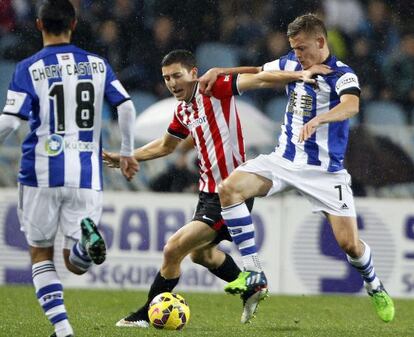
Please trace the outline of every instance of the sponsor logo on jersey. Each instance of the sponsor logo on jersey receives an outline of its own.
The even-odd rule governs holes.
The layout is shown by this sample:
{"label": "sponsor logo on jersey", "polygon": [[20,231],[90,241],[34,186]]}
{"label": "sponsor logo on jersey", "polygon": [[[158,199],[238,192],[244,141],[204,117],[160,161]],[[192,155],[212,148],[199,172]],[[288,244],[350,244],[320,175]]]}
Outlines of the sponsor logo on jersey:
{"label": "sponsor logo on jersey", "polygon": [[46,153],[50,156],[56,156],[60,154],[63,150],[64,145],[63,142],[63,137],[59,135],[55,134],[51,134],[53,135],[49,135],[47,139],[46,138],[45,147]]}
{"label": "sponsor logo on jersey", "polygon": [[188,124],[188,128],[191,130],[197,127],[202,124],[206,123],[207,121],[207,120],[206,116],[202,116],[194,120],[189,123]]}
{"label": "sponsor logo on jersey", "polygon": [[48,137],[46,141],[45,146],[46,153],[50,156],[55,156],[59,155],[62,151],[67,150],[73,150],[81,152],[92,152],[97,148],[93,142],[75,141],[64,140],[62,136],[55,134],[53,134]]}
{"label": "sponsor logo on jersey", "polygon": [[310,111],[302,110],[293,110],[290,112],[287,113],[292,113],[294,115],[301,117],[309,117],[311,116],[311,112]]}
{"label": "sponsor logo on jersey", "polygon": [[94,143],[93,142],[75,141],[70,142],[65,140],[64,146],[65,148],[65,150],[76,150],[80,152],[90,152],[94,151],[96,147]]}
{"label": "sponsor logo on jersey", "polygon": [[298,96],[297,92],[292,91],[289,97],[289,101],[287,113],[290,113],[300,117],[310,117],[312,112],[313,100],[312,96],[306,94]]}

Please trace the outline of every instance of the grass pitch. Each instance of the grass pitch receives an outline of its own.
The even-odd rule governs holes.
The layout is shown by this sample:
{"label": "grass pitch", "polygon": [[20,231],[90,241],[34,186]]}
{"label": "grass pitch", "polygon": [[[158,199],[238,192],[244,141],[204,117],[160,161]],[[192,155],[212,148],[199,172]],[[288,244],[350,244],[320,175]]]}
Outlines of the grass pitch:
{"label": "grass pitch", "polygon": [[[396,310],[396,319],[387,325],[377,318],[369,299],[365,297],[327,296],[272,296],[261,304],[257,317],[251,324],[243,325],[239,323],[241,312],[241,301],[235,296],[220,294],[181,293],[190,304],[191,316],[189,324],[181,332],[151,329],[115,328],[115,322],[145,302],[146,292],[126,291],[79,290],[67,289],[65,293],[65,304],[77,337],[156,336],[169,336],[250,337],[298,336],[311,337],[315,336],[338,337],[350,336],[355,337],[391,337],[407,337],[414,336],[414,300],[395,300]],[[35,297],[33,287],[5,286],[0,288],[0,337],[48,337],[54,330],[45,317]]]}

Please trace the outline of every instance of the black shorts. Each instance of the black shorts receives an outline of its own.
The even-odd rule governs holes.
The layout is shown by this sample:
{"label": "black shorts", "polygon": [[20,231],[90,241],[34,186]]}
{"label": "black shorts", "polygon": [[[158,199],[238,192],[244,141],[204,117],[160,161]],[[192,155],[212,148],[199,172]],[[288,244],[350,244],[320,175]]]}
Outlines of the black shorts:
{"label": "black shorts", "polygon": [[[221,215],[221,207],[218,193],[213,193],[199,192],[199,201],[192,221],[200,221],[205,223],[217,232],[217,236],[211,243],[217,244],[223,240],[233,241],[228,231],[223,219]],[[254,200],[253,198],[246,200],[246,204],[250,212],[253,206]]]}

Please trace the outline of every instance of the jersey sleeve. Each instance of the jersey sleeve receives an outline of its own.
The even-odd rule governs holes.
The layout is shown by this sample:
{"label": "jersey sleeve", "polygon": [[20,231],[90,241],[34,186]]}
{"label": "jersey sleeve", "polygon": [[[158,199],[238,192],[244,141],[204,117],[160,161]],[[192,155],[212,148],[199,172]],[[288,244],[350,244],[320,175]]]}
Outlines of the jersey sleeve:
{"label": "jersey sleeve", "polygon": [[189,130],[179,119],[177,115],[179,109],[177,108],[174,113],[173,119],[172,120],[167,130],[167,132],[173,136],[181,139],[185,139],[189,134]]}
{"label": "jersey sleeve", "polygon": [[116,107],[126,101],[130,99],[130,96],[117,78],[110,65],[105,61],[107,69],[105,87],[105,97],[111,105]]}
{"label": "jersey sleeve", "polygon": [[360,94],[360,88],[358,79],[357,75],[351,72],[347,72],[342,75],[339,78],[336,82],[335,89],[338,96],[340,96],[344,94],[353,94],[359,96]]}
{"label": "jersey sleeve", "polygon": [[272,71],[277,71],[281,70],[280,65],[280,60],[278,59],[267,63],[266,63],[262,66],[262,70],[265,71],[271,72]]}
{"label": "jersey sleeve", "polygon": [[18,117],[24,120],[28,120],[33,109],[33,103],[35,99],[35,95],[30,76],[27,68],[22,64],[18,64],[16,68],[9,86],[7,93],[6,103],[3,110],[3,114],[13,115]]}
{"label": "jersey sleeve", "polygon": [[296,57],[295,53],[291,50],[288,54],[284,55],[273,61],[266,63],[262,66],[262,70],[265,71],[271,72],[276,71],[292,71],[299,70],[301,67],[299,62]]}
{"label": "jersey sleeve", "polygon": [[217,79],[213,87],[212,92],[212,96],[218,99],[222,99],[230,97],[234,95],[238,95],[240,94],[237,88],[237,76],[234,76],[230,74],[231,75],[220,75]]}

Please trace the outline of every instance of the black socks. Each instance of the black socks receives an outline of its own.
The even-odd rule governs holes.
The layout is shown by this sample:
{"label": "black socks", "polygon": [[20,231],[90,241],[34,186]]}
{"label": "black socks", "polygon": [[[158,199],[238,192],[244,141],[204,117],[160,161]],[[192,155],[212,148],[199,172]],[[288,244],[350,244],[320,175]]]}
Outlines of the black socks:
{"label": "black socks", "polygon": [[215,269],[209,269],[209,271],[221,279],[227,282],[230,282],[236,279],[241,271],[230,255],[226,254],[225,260],[224,261],[221,266]]}
{"label": "black socks", "polygon": [[170,279],[166,279],[162,276],[161,275],[159,270],[151,286],[148,294],[148,298],[146,303],[144,306],[147,310],[149,307],[149,305],[154,297],[161,293],[166,292],[170,292],[174,289],[177,284],[179,280],[179,276],[178,278]]}

